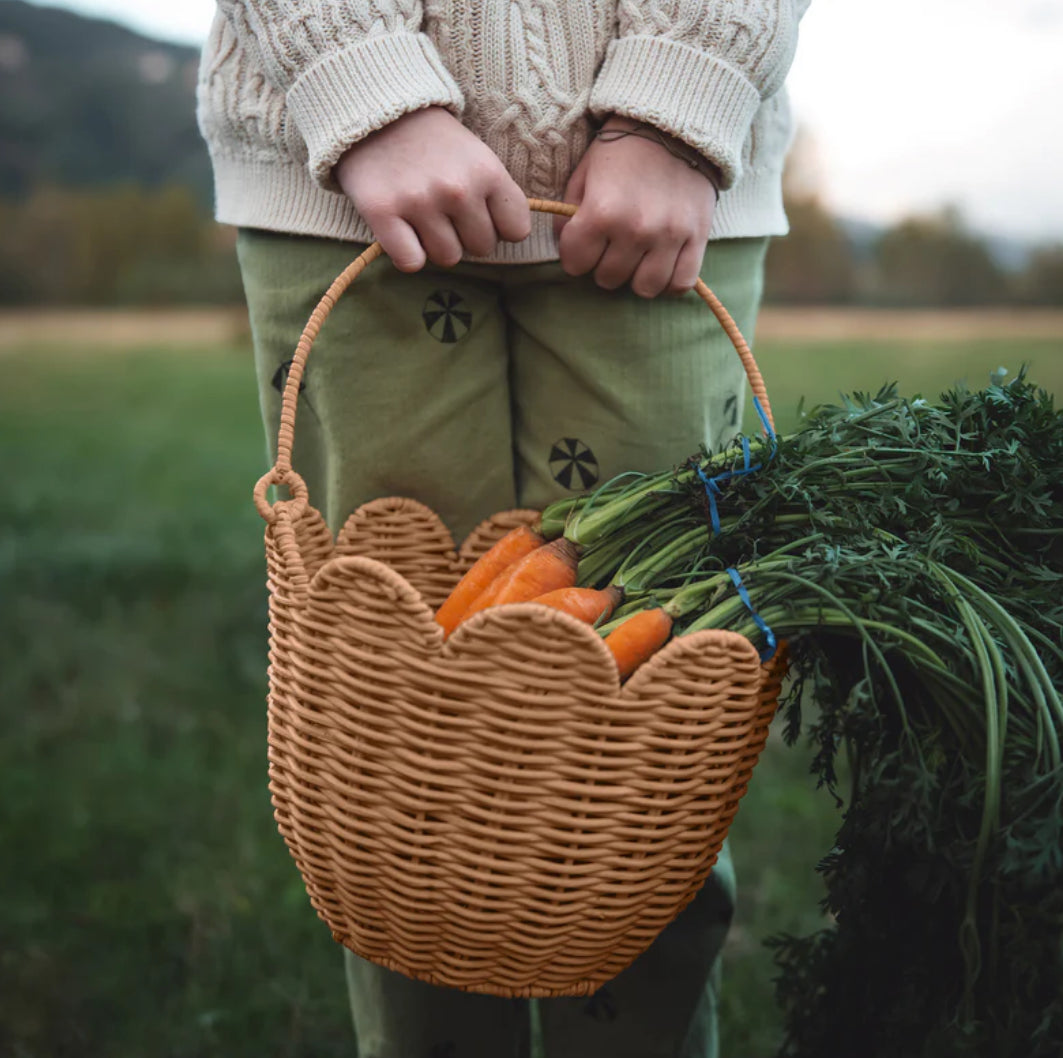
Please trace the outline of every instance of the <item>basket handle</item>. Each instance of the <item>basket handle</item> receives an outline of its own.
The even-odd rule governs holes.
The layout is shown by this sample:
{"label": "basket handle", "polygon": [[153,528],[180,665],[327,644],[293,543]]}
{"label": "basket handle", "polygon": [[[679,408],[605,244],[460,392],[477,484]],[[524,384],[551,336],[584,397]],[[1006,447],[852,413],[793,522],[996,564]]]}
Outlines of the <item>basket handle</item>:
{"label": "basket handle", "polygon": [[[308,500],[306,483],[293,469],[291,463],[298,395],[307,360],[323,325],[336,303],[367,266],[384,253],[379,242],[373,242],[334,280],[313,311],[300,337],[287,377],[283,394],[275,465],[256,484],[254,492],[255,505],[262,517],[271,524],[275,519],[274,507],[267,500],[269,486],[287,484],[292,496],[291,517],[298,518],[306,508]],[[698,277],[694,289],[712,311],[730,340],[743,365],[752,393],[758,400],[768,423],[774,429],[774,422],[763,379],[749,346],[731,316],[706,284]],[[531,211],[568,216],[575,215],[576,207],[571,204],[539,199],[528,199]]]}

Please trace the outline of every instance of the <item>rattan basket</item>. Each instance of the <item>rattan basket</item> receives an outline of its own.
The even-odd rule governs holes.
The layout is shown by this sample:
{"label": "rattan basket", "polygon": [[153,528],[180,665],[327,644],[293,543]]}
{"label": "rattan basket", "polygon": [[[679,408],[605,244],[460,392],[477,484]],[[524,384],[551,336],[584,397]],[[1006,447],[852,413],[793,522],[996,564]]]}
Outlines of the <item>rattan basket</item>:
{"label": "rattan basket", "polygon": [[[436,514],[410,498],[380,498],[356,510],[334,540],[290,462],[299,385],[310,349],[334,303],[381,250],[375,243],[340,275],[316,308],[300,340],[285,388],[275,467],[255,486],[255,503],[265,520],[270,616],[268,727],[270,789],[278,827],[302,875],[312,904],[340,943],[375,963],[434,984],[509,997],[588,995],[631,963],[698,893],[715,861],[768,733],[786,663],[783,649],[765,666],[750,641],[726,630],[704,631],[674,639],[621,687],[611,655],[595,631],[565,614],[529,603],[482,611],[445,640],[432,614],[464,570],[508,528],[537,518],[532,511],[504,511],[481,524],[458,549]],[[737,328],[706,286],[698,291],[728,332],[771,421],[760,374]],[[571,215],[573,207],[533,200],[533,209]],[[270,504],[268,488],[286,484],[289,497]]]}

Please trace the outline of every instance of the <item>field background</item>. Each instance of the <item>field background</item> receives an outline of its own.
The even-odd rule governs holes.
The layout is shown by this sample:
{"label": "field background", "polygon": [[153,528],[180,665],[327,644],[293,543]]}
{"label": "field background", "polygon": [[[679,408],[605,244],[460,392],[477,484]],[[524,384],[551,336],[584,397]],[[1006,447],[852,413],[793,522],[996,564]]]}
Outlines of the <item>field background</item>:
{"label": "field background", "polygon": [[[249,498],[264,457],[246,335],[238,313],[161,317],[9,314],[0,318],[0,723],[0,850],[0,1054],[14,1058],[317,1057],[352,1055],[339,952],[308,906],[300,881],[272,824],[265,786],[265,608],[261,528]],[[979,387],[994,369],[1029,363],[1034,381],[1063,395],[1063,325],[1058,314],[768,312],[756,348],[781,429],[793,427],[800,398],[810,404],[896,380],[905,394],[932,396],[962,378]],[[779,1041],[765,938],[779,931],[807,931],[821,924],[816,862],[830,847],[837,810],[807,779],[808,754],[773,737],[732,832],[740,883],[740,913],[726,951],[723,1014],[724,1058],[771,1058]]]}

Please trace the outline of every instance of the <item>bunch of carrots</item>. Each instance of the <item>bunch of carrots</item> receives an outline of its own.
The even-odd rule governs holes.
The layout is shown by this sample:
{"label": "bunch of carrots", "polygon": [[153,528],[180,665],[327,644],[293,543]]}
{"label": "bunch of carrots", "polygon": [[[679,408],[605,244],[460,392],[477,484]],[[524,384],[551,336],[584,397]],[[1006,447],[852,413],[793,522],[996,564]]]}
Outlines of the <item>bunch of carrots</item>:
{"label": "bunch of carrots", "polygon": [[[596,627],[609,620],[622,597],[622,591],[614,584],[601,589],[577,586],[579,550],[571,541],[561,538],[548,542],[541,533],[530,527],[520,526],[510,531],[473,564],[438,610],[436,619],[448,637],[464,621],[484,609],[513,603],[532,602],[558,610]],[[641,611],[612,629],[604,640],[614,658],[621,680],[626,679],[668,639],[672,630],[672,619],[664,610],[655,608]]]}
{"label": "bunch of carrots", "polygon": [[[716,627],[743,635],[766,654],[784,639],[791,645],[787,739],[806,729],[819,749],[811,767],[823,786],[837,788],[836,760],[844,750],[852,788],[832,853],[821,864],[835,926],[806,938],[784,937],[775,948],[787,1018],[786,1053],[799,1058],[862,1054],[924,1053],[929,1038],[938,1056],[1011,1055],[1022,1040],[1026,1058],[1063,1056],[1063,464],[1063,415],[1047,392],[1001,370],[981,392],[958,387],[932,401],[902,398],[892,386],[811,411],[792,435],[742,441],[655,474],[622,474],[590,494],[561,499],[543,511],[537,527],[512,530],[471,568],[437,616],[446,633],[485,607],[528,601],[555,607],[587,622],[604,638],[624,679],[669,638]],[[802,719],[802,704],[816,707],[810,723]]]}

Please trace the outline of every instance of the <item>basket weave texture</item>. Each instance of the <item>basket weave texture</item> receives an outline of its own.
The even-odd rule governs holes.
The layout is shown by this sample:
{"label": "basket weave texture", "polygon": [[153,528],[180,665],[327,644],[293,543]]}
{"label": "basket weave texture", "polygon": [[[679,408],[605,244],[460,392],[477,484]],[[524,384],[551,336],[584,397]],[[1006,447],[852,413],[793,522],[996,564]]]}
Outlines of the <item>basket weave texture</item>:
{"label": "basket weave texture", "polygon": [[[277,825],[303,877],[311,902],[337,941],[368,960],[432,984],[509,997],[588,995],[629,965],[698,893],[716,859],[767,737],[786,666],[785,647],[765,666],[750,641],[726,630],[703,631],[674,639],[621,686],[611,654],[596,631],[566,614],[531,603],[483,610],[445,639],[432,614],[467,568],[509,528],[537,520],[537,511],[504,511],[481,524],[458,549],[436,514],[410,498],[377,499],[353,513],[335,540],[289,464],[298,386],[314,338],[336,299],[379,250],[370,248],[329,290],[304,333],[286,387],[277,465],[256,487],[256,502],[265,519],[270,619],[268,726],[270,785]],[[269,506],[266,488],[287,484],[292,496]]]}
{"label": "basket weave texture", "polygon": [[266,531],[271,630],[269,716],[270,785],[277,821],[317,910],[338,941],[369,960],[432,983],[507,996],[590,994],[634,960],[695,895],[711,869],[766,738],[785,664],[782,654],[763,667],[750,641],[727,631],[701,632],[674,640],[621,687],[612,657],[595,630],[559,612],[529,603],[485,611],[460,627],[446,643],[432,612],[469,564],[511,526],[532,520],[533,512],[508,512],[483,523],[457,552],[435,514],[410,499],[385,499],[359,508],[334,543],[320,515],[310,507],[294,523],[283,510]]}

